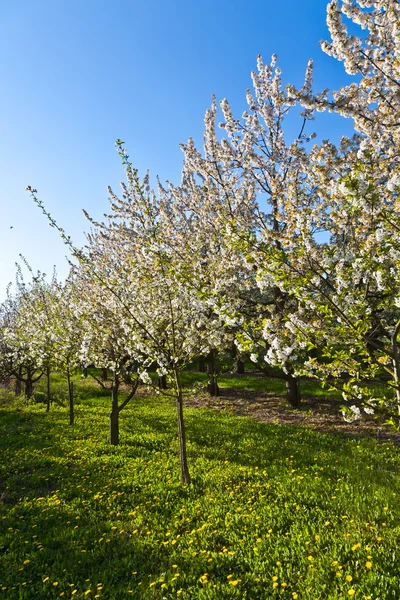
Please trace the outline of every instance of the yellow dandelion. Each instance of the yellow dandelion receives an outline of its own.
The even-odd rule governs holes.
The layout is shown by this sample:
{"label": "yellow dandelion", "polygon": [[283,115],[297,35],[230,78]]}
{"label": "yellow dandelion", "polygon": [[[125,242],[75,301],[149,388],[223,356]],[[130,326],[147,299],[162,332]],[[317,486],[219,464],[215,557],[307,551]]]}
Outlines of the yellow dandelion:
{"label": "yellow dandelion", "polygon": [[355,591],[354,589],[350,589],[348,592],[349,597],[350,596],[354,596],[356,592]]}
{"label": "yellow dandelion", "polygon": [[372,567],[372,563],[371,561],[367,561],[365,564],[365,566],[369,569],[373,568]]}
{"label": "yellow dandelion", "polygon": [[346,579],[347,582],[351,582],[353,579],[354,578],[350,575],[348,575],[347,574]]}

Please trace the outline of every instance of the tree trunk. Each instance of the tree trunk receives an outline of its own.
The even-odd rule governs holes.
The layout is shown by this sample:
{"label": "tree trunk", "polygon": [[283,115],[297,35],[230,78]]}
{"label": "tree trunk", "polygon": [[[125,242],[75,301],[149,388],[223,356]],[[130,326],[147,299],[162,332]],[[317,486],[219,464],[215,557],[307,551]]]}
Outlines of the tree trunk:
{"label": "tree trunk", "polygon": [[208,383],[207,388],[209,395],[215,397],[219,396],[219,387],[217,381],[217,377],[216,360],[217,350],[212,349],[206,358],[207,371],[208,377]]}
{"label": "tree trunk", "polygon": [[101,380],[103,381],[107,381],[108,377],[108,373],[107,368],[102,368],[101,371]]}
{"label": "tree trunk", "polygon": [[395,392],[397,407],[398,414],[400,417],[400,362],[399,358],[398,349],[397,337],[399,333],[400,329],[400,321],[398,321],[396,325],[393,333],[391,337],[392,348],[393,360],[393,368],[395,387]]}
{"label": "tree trunk", "polygon": [[190,485],[191,481],[188,467],[186,443],[185,428],[183,412],[183,397],[178,369],[174,368],[174,372],[176,385],[176,402],[177,414],[178,428],[179,450],[180,464],[181,482],[186,485]]}
{"label": "tree trunk", "polygon": [[15,396],[18,397],[21,395],[22,391],[22,387],[21,380],[18,378],[16,378],[15,381],[15,386],[14,388]]}
{"label": "tree trunk", "polygon": [[118,375],[114,374],[113,382],[111,392],[111,396],[112,402],[110,414],[110,444],[116,446],[119,444],[119,411],[118,400],[119,380]]}
{"label": "tree trunk", "polygon": [[69,421],[70,425],[74,425],[74,405],[73,386],[73,382],[71,381],[70,372],[68,368],[67,373],[68,392],[69,406]]}
{"label": "tree trunk", "polygon": [[88,367],[83,367],[82,370],[82,375],[84,379],[85,377],[85,380],[88,376]]}
{"label": "tree trunk", "polygon": [[301,398],[300,393],[299,380],[291,374],[289,373],[285,375],[286,395],[287,400],[290,405],[294,408],[298,408],[301,403]]}
{"label": "tree trunk", "polygon": [[167,379],[166,375],[163,375],[158,377],[158,385],[159,389],[164,390],[168,389],[167,388]]}
{"label": "tree trunk", "polygon": [[47,380],[47,397],[46,408],[46,412],[49,412],[50,410],[50,405],[51,401],[50,394],[50,368],[51,367],[47,366],[46,374]]}
{"label": "tree trunk", "polygon": [[203,373],[206,372],[206,361],[204,356],[202,355],[201,354],[198,358],[198,371]]}
{"label": "tree trunk", "polygon": [[239,357],[238,359],[237,357],[237,368],[236,370],[237,374],[244,374],[245,372],[245,365],[243,360]]}

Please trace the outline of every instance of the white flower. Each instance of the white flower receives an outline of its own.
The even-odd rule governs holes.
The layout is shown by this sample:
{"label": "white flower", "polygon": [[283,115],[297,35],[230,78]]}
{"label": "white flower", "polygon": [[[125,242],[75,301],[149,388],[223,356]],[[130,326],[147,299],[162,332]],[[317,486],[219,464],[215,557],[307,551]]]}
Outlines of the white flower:
{"label": "white flower", "polygon": [[349,407],[351,408],[350,409],[342,411],[342,413],[344,420],[348,423],[352,423],[360,419],[361,417],[361,412],[360,410],[357,406],[353,405]]}
{"label": "white flower", "polygon": [[395,174],[388,180],[387,187],[389,191],[393,192],[397,189],[396,188],[400,187],[400,174]]}

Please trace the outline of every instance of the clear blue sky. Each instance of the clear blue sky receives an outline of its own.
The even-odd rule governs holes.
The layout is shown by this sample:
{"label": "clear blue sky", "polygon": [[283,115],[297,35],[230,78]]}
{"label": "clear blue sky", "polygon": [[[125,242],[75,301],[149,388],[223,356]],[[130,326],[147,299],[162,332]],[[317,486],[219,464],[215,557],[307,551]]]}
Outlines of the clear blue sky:
{"label": "clear blue sky", "polygon": [[[98,218],[108,209],[107,184],[118,191],[119,181],[125,177],[113,144],[118,137],[123,139],[136,166],[142,171],[149,167],[152,174],[175,181],[179,179],[182,157],[179,144],[192,135],[201,145],[204,113],[214,92],[219,100],[226,96],[239,116],[245,106],[245,89],[251,85],[250,73],[255,67],[258,52],[266,59],[277,52],[285,81],[300,84],[309,58],[314,57],[316,68],[315,89],[337,88],[347,80],[341,65],[323,54],[319,47],[319,39],[328,37],[325,22],[326,0],[169,0],[21,0],[0,3],[0,53],[1,57],[0,132],[0,299],[4,296],[6,285],[14,276],[19,253],[23,254],[34,269],[50,274],[55,263],[61,277],[67,273],[66,250],[58,236],[24,190],[27,185],[35,187],[51,213],[78,245],[84,243],[83,230],[88,227],[81,208]],[[323,117],[319,129],[322,136],[337,139],[338,131],[351,132],[351,123],[344,123],[337,117]]]}

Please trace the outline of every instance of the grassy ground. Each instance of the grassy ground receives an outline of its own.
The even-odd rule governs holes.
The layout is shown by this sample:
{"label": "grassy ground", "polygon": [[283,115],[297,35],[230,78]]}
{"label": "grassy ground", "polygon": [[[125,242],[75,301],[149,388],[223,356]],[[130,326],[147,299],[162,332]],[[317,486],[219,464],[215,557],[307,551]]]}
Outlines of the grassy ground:
{"label": "grassy ground", "polygon": [[175,412],[171,401],[139,396],[121,415],[121,445],[114,449],[107,444],[109,399],[88,381],[77,387],[78,398],[76,426],[68,427],[67,407],[61,404],[63,393],[61,381],[57,385],[59,402],[46,414],[42,405],[5,404],[0,407],[0,596],[8,599],[101,598],[109,600],[136,599],[265,599],[269,598],[306,599],[366,598],[399,600],[400,594],[400,502],[399,451],[392,445],[319,433],[312,430],[263,423],[221,411],[186,409],[189,460],[194,485],[184,489],[179,482]]}

